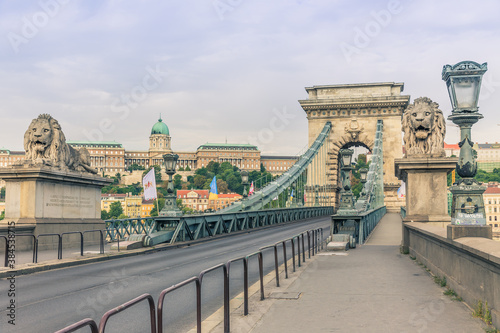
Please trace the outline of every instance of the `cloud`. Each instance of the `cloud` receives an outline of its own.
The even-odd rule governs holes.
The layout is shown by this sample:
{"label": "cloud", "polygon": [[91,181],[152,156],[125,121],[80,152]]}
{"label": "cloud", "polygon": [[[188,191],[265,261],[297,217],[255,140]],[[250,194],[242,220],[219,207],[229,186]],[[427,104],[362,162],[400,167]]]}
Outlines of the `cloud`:
{"label": "cloud", "polygon": [[[24,22],[43,10],[40,4],[58,0],[46,0],[39,3],[7,2],[0,3],[0,46],[0,94],[4,97],[0,106],[0,147],[22,150],[22,135],[30,120],[40,113],[50,113],[59,120],[71,140],[85,140],[84,132],[98,129],[103,119],[110,120],[114,130],[103,133],[103,139],[119,141],[128,149],[147,149],[149,132],[161,113],[171,132],[173,149],[192,151],[205,142],[233,141],[243,143],[267,126],[274,109],[286,109],[297,116],[284,130],[263,146],[264,154],[295,154],[307,144],[307,120],[297,100],[307,98],[303,87],[315,85],[392,81],[405,83],[405,93],[414,97],[427,96],[438,102],[445,114],[449,114],[450,104],[441,74],[442,66],[464,60],[489,61],[489,70],[486,75],[479,107],[486,118],[473,127],[473,141],[496,141],[500,117],[494,108],[500,101],[500,67],[495,61],[500,50],[498,14],[500,3],[485,0],[477,9],[465,1],[398,1],[400,10],[384,20],[382,15],[394,5],[392,1],[307,1],[235,1],[219,0],[232,6],[221,19],[212,1],[103,1],[99,2],[71,1],[61,7],[28,43],[19,44],[19,52],[14,52],[7,37],[10,32],[21,34]],[[139,90],[149,70],[158,66],[166,73],[162,81],[123,117],[113,109],[116,100]],[[358,32],[371,31],[369,39],[348,61],[340,46],[344,43],[354,45]],[[458,142],[458,135],[450,127],[447,142]]]}

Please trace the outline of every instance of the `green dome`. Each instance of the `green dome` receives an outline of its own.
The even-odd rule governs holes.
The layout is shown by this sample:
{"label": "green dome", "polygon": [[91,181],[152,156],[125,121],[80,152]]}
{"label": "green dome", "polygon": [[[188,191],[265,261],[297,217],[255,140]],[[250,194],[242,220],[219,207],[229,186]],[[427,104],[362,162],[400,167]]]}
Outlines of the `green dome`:
{"label": "green dome", "polygon": [[153,126],[151,131],[151,135],[156,134],[160,134],[169,135],[169,130],[166,124],[162,122],[162,119],[160,118],[157,123]]}

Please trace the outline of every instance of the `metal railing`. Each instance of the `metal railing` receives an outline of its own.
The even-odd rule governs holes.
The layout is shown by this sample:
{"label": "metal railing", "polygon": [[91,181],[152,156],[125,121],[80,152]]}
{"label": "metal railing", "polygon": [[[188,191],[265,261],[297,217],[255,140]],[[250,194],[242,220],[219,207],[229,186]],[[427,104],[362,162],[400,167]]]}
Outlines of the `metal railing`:
{"label": "metal railing", "polygon": [[[153,297],[149,294],[144,294],[132,300],[110,310],[105,313],[101,319],[99,325],[99,333],[104,333],[107,321],[112,316],[129,308],[142,301],[147,299],[149,304],[150,324],[150,332],[157,333],[163,333],[163,312],[165,309],[165,299],[167,295],[174,291],[191,284],[195,282],[196,288],[196,320],[197,332],[201,333],[202,285],[203,277],[208,273],[219,269],[223,269],[223,276],[224,286],[223,290],[224,306],[224,333],[230,332],[230,292],[229,285],[231,264],[239,261],[243,261],[244,277],[244,315],[249,315],[249,308],[248,304],[249,294],[248,277],[249,273],[248,264],[250,259],[257,256],[259,265],[260,301],[265,299],[263,266],[264,256],[264,252],[273,247],[274,267],[276,275],[276,286],[279,287],[279,265],[278,246],[283,246],[283,259],[285,278],[288,279],[287,262],[287,242],[291,240],[292,252],[292,259],[295,272],[295,255],[299,261],[302,254],[303,263],[306,260],[305,237],[308,237],[308,248],[309,258],[322,249],[326,240],[323,237],[323,228],[316,229],[308,230],[297,235],[268,246],[262,247],[257,251],[246,256],[229,260],[226,264],[222,263],[202,271],[198,277],[192,277],[163,290],[159,295],[156,309]],[[92,333],[97,332],[96,328],[96,324],[92,319],[87,318],[56,332],[57,333],[68,333],[87,326],[91,327]],[[294,239],[297,239],[297,252],[295,252]],[[300,238],[302,241],[302,250],[300,247]]]}
{"label": "metal railing", "polygon": [[[84,254],[84,235],[87,233],[96,232],[100,232],[100,239],[99,243],[100,247],[100,254],[104,254],[104,235],[103,230],[95,229],[95,230],[68,232],[60,233],[62,234],[52,233],[40,234],[36,236],[32,234],[14,234],[15,238],[20,237],[31,237],[33,240],[32,248],[33,256],[32,263],[38,263],[39,243],[39,239],[42,237],[57,237],[57,259],[61,260],[63,256],[63,235],[78,234],[80,235],[80,255],[83,256]],[[4,267],[8,267],[8,236],[4,235],[0,235],[0,238],[4,238],[6,242],[5,254]]]}

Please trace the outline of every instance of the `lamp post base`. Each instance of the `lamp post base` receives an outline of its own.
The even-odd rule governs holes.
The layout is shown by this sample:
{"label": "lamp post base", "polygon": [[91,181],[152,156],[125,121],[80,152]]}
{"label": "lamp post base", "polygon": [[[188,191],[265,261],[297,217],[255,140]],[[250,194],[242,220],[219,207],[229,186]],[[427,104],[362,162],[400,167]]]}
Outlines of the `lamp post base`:
{"label": "lamp post base", "polygon": [[457,238],[466,237],[481,237],[485,238],[492,239],[492,229],[491,225],[482,226],[474,225],[447,225],[447,238],[452,240]]}
{"label": "lamp post base", "polygon": [[483,198],[483,194],[487,187],[476,184],[467,185],[464,181],[459,185],[450,186],[450,191],[453,195],[452,203],[451,220],[452,225],[487,226]]}
{"label": "lamp post base", "polygon": [[176,217],[183,216],[182,212],[178,207],[176,201],[176,196],[174,195],[167,195],[165,199],[165,204],[162,210],[160,211],[159,216]]}

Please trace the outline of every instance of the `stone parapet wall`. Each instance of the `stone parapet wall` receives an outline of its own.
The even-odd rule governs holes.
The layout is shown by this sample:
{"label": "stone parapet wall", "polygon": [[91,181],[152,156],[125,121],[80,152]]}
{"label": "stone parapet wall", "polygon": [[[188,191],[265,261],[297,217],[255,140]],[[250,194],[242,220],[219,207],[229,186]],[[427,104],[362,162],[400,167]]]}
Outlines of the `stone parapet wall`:
{"label": "stone parapet wall", "polygon": [[469,306],[474,307],[478,300],[487,301],[491,310],[493,325],[498,328],[500,327],[500,242],[484,238],[474,237],[467,237],[451,240],[447,238],[446,229],[430,225],[426,223],[410,222],[403,225],[403,249],[406,250],[420,262],[428,267],[432,273],[440,277],[445,277],[449,288],[453,289]]}

